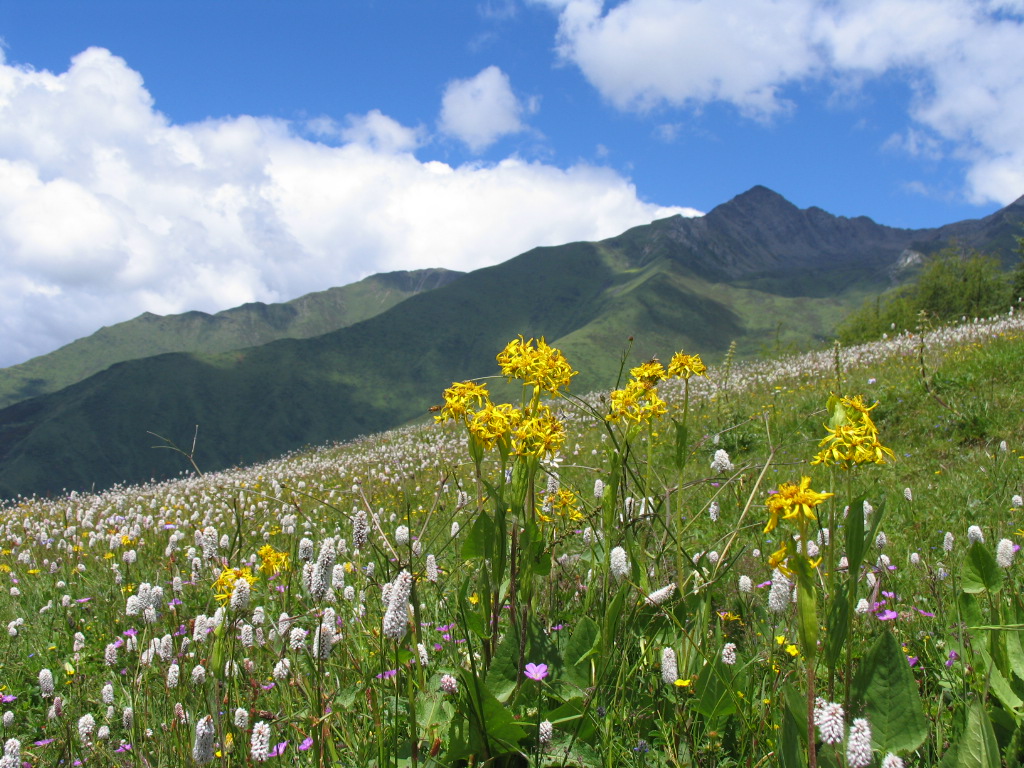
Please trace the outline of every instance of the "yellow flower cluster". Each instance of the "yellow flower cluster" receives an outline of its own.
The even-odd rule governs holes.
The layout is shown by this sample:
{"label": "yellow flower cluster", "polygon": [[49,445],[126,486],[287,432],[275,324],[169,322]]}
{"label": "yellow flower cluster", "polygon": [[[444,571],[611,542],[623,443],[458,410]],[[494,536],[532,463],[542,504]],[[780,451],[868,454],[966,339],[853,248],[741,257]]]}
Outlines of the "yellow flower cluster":
{"label": "yellow flower cluster", "polygon": [[655,388],[658,383],[669,378],[689,379],[692,375],[707,376],[707,369],[699,355],[688,355],[681,351],[673,355],[667,370],[657,358],[630,369],[631,379],[624,388],[612,391],[610,396],[611,404],[606,420],[614,422],[624,419],[638,424],[649,421],[667,412],[667,405],[659,396]]}
{"label": "yellow flower cluster", "polygon": [[473,407],[481,407],[489,403],[488,392],[484,385],[471,381],[455,382],[443,392],[445,402],[435,420],[440,423],[449,420],[466,420],[470,414]]}
{"label": "yellow flower cluster", "polygon": [[827,492],[817,492],[810,489],[810,477],[802,477],[799,484],[785,483],[781,484],[777,492],[771,495],[766,502],[769,514],[769,520],[763,532],[768,533],[776,527],[780,518],[786,520],[800,518],[812,521],[816,519],[814,508],[835,494]]}
{"label": "yellow flower cluster", "polygon": [[565,441],[564,425],[551,411],[549,407],[538,402],[540,390],[557,394],[560,387],[568,386],[572,376],[577,376],[560,351],[547,345],[545,341],[526,340],[521,336],[508,344],[498,358],[503,373],[510,378],[520,378],[528,385],[536,386],[536,393],[529,406],[521,410],[508,403],[492,403],[486,386],[472,381],[456,382],[444,391],[445,403],[434,418],[439,422],[453,420],[465,423],[473,441],[484,450],[500,449],[503,456],[509,454],[540,458],[557,453]]}
{"label": "yellow flower cluster", "polygon": [[270,576],[280,572],[285,572],[289,570],[290,566],[289,557],[288,553],[277,550],[268,544],[260,548],[257,553],[262,559],[260,570]]}
{"label": "yellow flower cluster", "polygon": [[501,442],[504,449],[509,450],[512,432],[521,424],[523,412],[508,403],[494,404],[488,399],[481,410],[471,413],[466,420],[469,431],[485,450],[492,450]]}
{"label": "yellow flower cluster", "polygon": [[234,588],[235,582],[240,579],[244,579],[251,585],[257,581],[257,577],[253,575],[251,570],[248,566],[241,568],[224,568],[213,584],[213,589],[217,600],[224,602],[230,599]]}
{"label": "yellow flower cluster", "polygon": [[512,441],[513,453],[523,456],[531,456],[541,458],[547,455],[554,455],[564,443],[565,439],[564,425],[551,413],[549,408],[543,405],[539,405],[532,414],[522,419],[512,434]]}
{"label": "yellow flower cluster", "polygon": [[557,349],[550,347],[543,337],[539,340],[532,339],[526,340],[521,334],[517,339],[511,340],[497,357],[503,375],[509,380],[518,379],[541,390],[557,395],[560,388],[568,387],[573,376],[577,375],[579,371],[574,371],[562,353]]}
{"label": "yellow flower cluster", "polygon": [[610,397],[610,409],[606,419],[613,422],[623,419],[637,423],[649,421],[655,417],[667,412],[667,405],[658,395],[653,385],[649,386],[639,379],[634,379],[627,383],[625,388],[612,391]]}
{"label": "yellow flower cluster", "polygon": [[670,362],[668,369],[668,376],[673,377],[687,379],[694,375],[701,376],[707,378],[707,368],[701,359],[699,354],[693,355],[685,354],[682,350],[674,355]]}
{"label": "yellow flower cluster", "polygon": [[828,433],[819,444],[820,451],[812,460],[811,464],[838,464],[846,468],[854,464],[867,463],[884,464],[895,458],[893,452],[879,441],[877,428],[870,416],[870,411],[878,405],[867,406],[860,394],[851,398],[833,396],[829,400],[828,408],[832,415],[829,423],[824,426]]}
{"label": "yellow flower cluster", "polygon": [[[554,493],[547,495],[544,500],[546,506],[555,514],[573,521],[579,521],[585,519],[576,506],[578,500],[575,493],[571,490],[563,488]],[[538,517],[545,522],[552,522],[555,518],[538,511]]]}

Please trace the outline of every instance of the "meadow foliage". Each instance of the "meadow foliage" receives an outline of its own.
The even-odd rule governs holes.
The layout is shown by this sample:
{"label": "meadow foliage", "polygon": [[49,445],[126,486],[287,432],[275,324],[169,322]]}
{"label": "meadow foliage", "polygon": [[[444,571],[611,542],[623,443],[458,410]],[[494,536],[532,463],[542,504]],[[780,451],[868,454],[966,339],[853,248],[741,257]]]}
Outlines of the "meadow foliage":
{"label": "meadow foliage", "polygon": [[428,423],[249,467],[91,494],[13,500],[0,507],[0,620],[0,708],[5,746],[0,768],[25,765],[568,766],[1017,766],[1024,757],[1024,604],[1018,587],[1024,412],[1019,373],[1024,356],[1024,322],[1012,315],[898,335],[886,341],[740,365],[731,356],[714,368],[684,351],[625,370],[612,393],[573,393],[577,365],[541,340],[518,338],[497,353],[495,375],[516,385],[512,402],[495,402],[491,381],[452,382]]}

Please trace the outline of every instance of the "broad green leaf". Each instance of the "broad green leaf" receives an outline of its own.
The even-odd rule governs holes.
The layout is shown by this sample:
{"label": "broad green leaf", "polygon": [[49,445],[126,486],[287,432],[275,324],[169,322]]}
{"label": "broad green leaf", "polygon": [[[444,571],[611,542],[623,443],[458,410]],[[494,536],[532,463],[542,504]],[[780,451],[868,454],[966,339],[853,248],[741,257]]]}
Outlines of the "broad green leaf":
{"label": "broad green leaf", "polygon": [[[590,616],[583,616],[565,646],[562,657],[567,668],[584,667],[592,654],[599,652],[599,644],[601,640],[601,629]],[[589,670],[584,670],[586,676],[590,677]]]}
{"label": "broad green leaf", "polygon": [[732,672],[731,668],[717,660],[713,663],[706,665],[700,672],[695,689],[691,706],[699,712],[709,718],[731,715],[737,710],[731,690],[730,680]]}
{"label": "broad green leaf", "polygon": [[495,652],[485,680],[485,685],[498,700],[504,703],[515,689],[520,677],[519,666],[519,645],[518,636],[513,632],[507,632]]}
{"label": "broad green leaf", "polygon": [[1000,755],[992,724],[981,700],[975,700],[968,713],[967,723],[957,746],[957,763],[959,768],[1000,768]]}
{"label": "broad green leaf", "polygon": [[825,641],[825,660],[829,670],[834,670],[841,660],[842,651],[846,642],[850,624],[850,608],[846,591],[851,587],[847,584],[841,584],[837,589],[828,611],[827,630]]}
{"label": "broad green leaf", "polygon": [[858,496],[851,505],[845,521],[846,547],[846,553],[848,561],[847,574],[858,574],[866,549],[863,508],[864,496]]}
{"label": "broad green leaf", "polygon": [[678,420],[673,419],[675,437],[673,457],[673,465],[677,472],[681,471],[685,465],[688,455],[688,429],[685,423]]}
{"label": "broad green leaf", "polygon": [[804,757],[802,746],[802,738],[805,734],[801,733],[800,725],[789,705],[783,707],[783,723],[780,736],[779,763],[780,768],[805,768],[807,761]]}
{"label": "broad green leaf", "polygon": [[988,676],[990,689],[995,696],[1007,709],[1016,710],[1024,704],[1012,689],[1009,683],[1001,672],[990,655],[982,651],[978,654],[983,661],[985,670]]}
{"label": "broad green leaf", "polygon": [[981,626],[983,623],[981,610],[977,600],[974,595],[966,592],[961,592],[958,596],[958,604],[963,621],[969,626],[974,627]]}
{"label": "broad green leaf", "polygon": [[533,480],[535,472],[535,463],[531,472],[531,461],[527,459],[525,460],[517,460],[513,467],[511,487],[511,509],[516,513],[523,509],[527,493],[527,489],[529,485]]}
{"label": "broad green leaf", "polygon": [[971,546],[965,558],[961,580],[963,591],[970,594],[976,594],[987,591],[994,594],[999,592],[1003,585],[1004,575],[991,553],[982,543],[976,541]]}
{"label": "broad green leaf", "polygon": [[811,568],[806,559],[801,556],[790,558],[796,567],[798,585],[797,596],[797,603],[798,633],[801,645],[801,649],[807,659],[813,660],[817,652],[818,626],[816,591],[812,578]]}
{"label": "broad green leaf", "polygon": [[857,696],[863,699],[871,726],[873,744],[879,751],[910,751],[919,747],[927,737],[928,728],[915,680],[901,646],[887,628],[862,659],[856,685]]}
{"label": "broad green leaf", "polygon": [[493,522],[487,513],[481,510],[472,526],[463,541],[461,555],[462,559],[486,558],[492,558],[495,541],[495,531]]}
{"label": "broad green leaf", "polygon": [[[1005,644],[1008,661],[1013,672],[1019,680],[1024,680],[1024,649],[1021,642],[1021,631],[1017,629],[1009,629],[1004,631],[1005,639]],[[1017,618],[1019,624],[1021,617],[1019,611]]]}

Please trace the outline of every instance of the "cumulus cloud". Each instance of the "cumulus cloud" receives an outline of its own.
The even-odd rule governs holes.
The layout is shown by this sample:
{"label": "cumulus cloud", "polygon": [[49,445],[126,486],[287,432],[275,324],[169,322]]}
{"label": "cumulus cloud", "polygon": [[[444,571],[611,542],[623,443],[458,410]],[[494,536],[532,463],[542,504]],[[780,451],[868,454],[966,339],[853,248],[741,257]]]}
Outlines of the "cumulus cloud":
{"label": "cumulus cloud", "polygon": [[[639,223],[685,211],[642,202],[630,182],[608,169],[579,165],[565,169],[517,160],[460,166],[421,161],[411,152],[425,140],[422,129],[404,126],[377,110],[336,123],[326,119],[298,126],[280,120],[244,116],[177,125],[156,110],[139,73],[108,51],[94,47],[75,57],[67,71],[58,74],[0,63],[0,252],[5,260],[0,280],[0,366],[13,364],[145,311],[163,314],[196,309],[213,312],[249,301],[280,301],[384,271],[435,266],[466,270],[497,263],[537,245],[609,237]],[[309,139],[310,130],[332,138],[329,143]]]}
{"label": "cumulus cloud", "polygon": [[439,127],[441,131],[462,141],[474,152],[481,152],[503,136],[522,132],[526,128],[520,119],[525,109],[513,92],[508,76],[497,66],[489,66],[472,78],[451,81],[447,86],[443,96]]}
{"label": "cumulus cloud", "polygon": [[564,60],[575,64],[600,93],[619,109],[645,111],[661,108],[698,108],[710,102],[730,103],[750,118],[765,120],[794,108],[784,97],[785,88],[823,79],[841,88],[889,74],[907,80],[913,95],[906,105],[908,124],[902,143],[913,150],[925,145],[939,147],[942,155],[967,163],[966,194],[974,203],[1010,202],[1024,192],[1024,45],[1024,3],[1020,0],[626,0],[607,9],[601,0],[552,0],[548,3],[559,15],[558,51]]}

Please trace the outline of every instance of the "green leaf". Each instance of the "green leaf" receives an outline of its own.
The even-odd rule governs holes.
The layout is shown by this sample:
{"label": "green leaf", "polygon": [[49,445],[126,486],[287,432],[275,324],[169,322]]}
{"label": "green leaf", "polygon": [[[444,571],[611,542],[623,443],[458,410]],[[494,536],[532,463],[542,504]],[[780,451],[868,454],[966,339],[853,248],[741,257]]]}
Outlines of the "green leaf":
{"label": "green leaf", "polygon": [[593,654],[598,653],[600,638],[600,628],[594,620],[587,616],[583,616],[580,620],[566,645],[563,658],[567,665],[575,666],[583,663]]}
{"label": "green leaf", "polygon": [[693,700],[691,706],[699,712],[709,718],[721,717],[733,714],[736,710],[736,705],[731,690],[730,680],[732,672],[731,668],[723,664],[716,659],[714,663],[706,665],[700,672],[695,688]]}
{"label": "green leaf", "polygon": [[781,733],[779,756],[780,768],[805,768],[808,762],[804,759],[802,747],[802,735],[798,720],[789,705],[783,707],[783,723]]}
{"label": "green leaf", "polygon": [[806,658],[813,661],[817,652],[818,626],[816,591],[812,578],[811,567],[804,556],[796,556],[790,560],[795,565],[798,584],[797,601],[798,633],[801,645],[801,649]]}
{"label": "green leaf", "polygon": [[493,522],[488,514],[481,510],[470,530],[463,541],[461,555],[462,559],[491,558],[493,552],[495,540],[495,530]]}
{"label": "green leaf", "polygon": [[531,465],[531,458],[520,457],[513,466],[511,489],[512,496],[510,506],[513,511],[517,512],[523,509],[529,484],[533,481],[535,473],[535,464]]}
{"label": "green leaf", "polygon": [[981,700],[975,700],[968,713],[967,723],[957,746],[957,764],[959,768],[1000,768],[1000,757],[993,727]]}
{"label": "green leaf", "polygon": [[887,628],[862,659],[856,685],[857,694],[865,703],[871,728],[873,744],[879,751],[911,751],[919,747],[927,737],[928,729],[916,683],[901,645]]}
{"label": "green leaf", "polygon": [[974,595],[962,591],[958,596],[958,604],[963,619],[968,626],[976,627],[983,625],[981,610],[977,600]]}
{"label": "green leaf", "polygon": [[847,640],[850,624],[850,607],[846,591],[852,587],[848,584],[841,584],[838,588],[829,608],[827,623],[828,630],[825,639],[825,660],[829,669],[834,671],[841,659],[842,650]]}
{"label": "green leaf", "polygon": [[674,434],[675,438],[673,456],[673,465],[677,472],[681,471],[685,465],[688,455],[688,429],[685,423],[678,420],[673,419],[675,429]]}
{"label": "green leaf", "polygon": [[[1022,647],[1020,636],[1020,631],[1015,629],[1011,629],[1004,632],[1006,652],[1010,667],[1017,678],[1024,681],[1024,647]],[[1017,617],[1019,624],[1021,617],[1019,610]]]}
{"label": "green leaf", "polygon": [[867,547],[865,539],[865,533],[863,509],[864,496],[858,496],[851,505],[845,521],[846,547],[846,552],[848,560],[847,574],[858,574]]}
{"label": "green leaf", "polygon": [[976,594],[987,591],[993,594],[998,593],[1002,587],[1004,580],[1004,574],[997,564],[991,552],[981,543],[976,541],[971,545],[964,562],[962,577],[962,588],[965,593]]}
{"label": "green leaf", "polygon": [[1020,699],[1012,689],[1009,683],[999,669],[990,655],[982,651],[978,655],[983,659],[985,670],[988,675],[990,690],[995,696],[1007,709],[1016,710],[1024,705],[1024,701]]}
{"label": "green leaf", "polygon": [[497,754],[496,745],[507,751],[516,746],[526,735],[526,731],[514,720],[512,712],[500,702],[485,688],[481,688],[478,697],[474,696],[482,720],[485,725],[487,740],[490,744],[489,752]]}
{"label": "green leaf", "polygon": [[485,685],[498,700],[504,703],[515,689],[519,679],[518,663],[519,659],[519,646],[518,635],[513,632],[507,632],[498,646],[493,658],[485,680]]}

